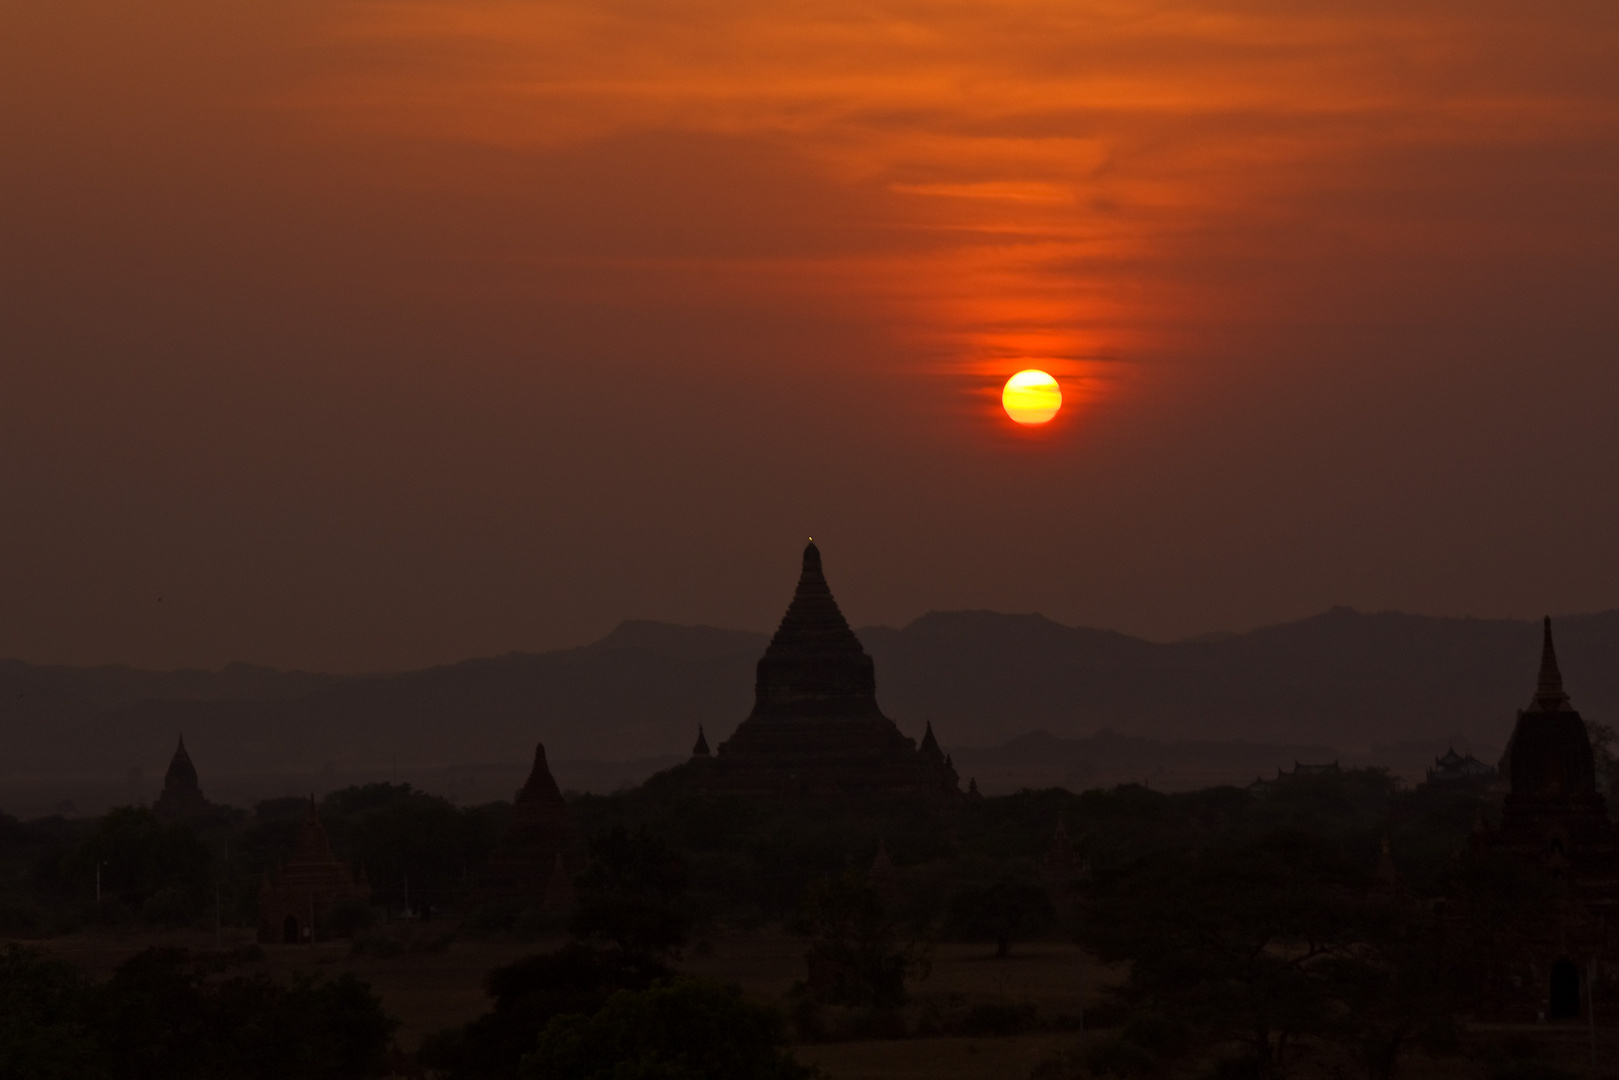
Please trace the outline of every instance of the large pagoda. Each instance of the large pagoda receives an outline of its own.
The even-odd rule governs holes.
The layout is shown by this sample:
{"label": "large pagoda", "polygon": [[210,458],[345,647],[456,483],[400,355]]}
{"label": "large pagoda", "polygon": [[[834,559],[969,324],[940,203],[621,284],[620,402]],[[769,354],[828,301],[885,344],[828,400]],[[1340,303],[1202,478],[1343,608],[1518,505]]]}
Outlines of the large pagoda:
{"label": "large pagoda", "polygon": [[959,799],[957,774],[929,732],[921,749],[883,714],[877,702],[874,664],[842,614],[824,576],[820,551],[812,541],[804,550],[800,577],[792,601],[757,668],[754,709],[711,758],[702,739],[688,769],[694,784],[705,790],[761,795],[908,794]]}

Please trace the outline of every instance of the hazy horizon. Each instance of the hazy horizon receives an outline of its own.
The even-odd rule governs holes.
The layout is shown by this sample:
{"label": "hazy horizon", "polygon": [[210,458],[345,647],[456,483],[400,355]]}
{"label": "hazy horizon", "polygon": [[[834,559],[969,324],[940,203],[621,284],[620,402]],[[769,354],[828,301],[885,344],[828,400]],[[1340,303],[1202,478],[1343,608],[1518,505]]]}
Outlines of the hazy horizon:
{"label": "hazy horizon", "polygon": [[[442,658],[407,667],[358,669],[340,669],[282,666],[247,657],[237,657],[211,665],[178,665],[170,667],[148,667],[117,659],[71,661],[15,655],[0,656],[0,660],[15,661],[34,667],[91,668],[120,667],[159,673],[214,672],[240,667],[351,677],[379,677],[509,655],[533,655],[587,648],[601,643],[627,624],[649,624],[684,629],[755,635],[768,640],[776,629],[776,621],[765,627],[726,626],[629,615],[614,622],[608,629],[577,641],[567,642],[547,648],[511,648]],[[1538,623],[1544,615],[1502,615],[1450,614],[1388,609],[1369,611],[1340,604],[1298,616],[1239,628],[1209,630],[1172,638],[1156,638],[1106,626],[1061,621],[1038,611],[1003,611],[987,608],[932,608],[900,623],[860,623],[849,619],[857,633],[873,630],[901,631],[932,615],[977,614],[1041,618],[1062,628],[1118,634],[1154,645],[1188,644],[1233,637],[1303,622],[1344,610],[1360,616],[1394,615],[1437,620]],[[1608,615],[1618,608],[1549,613],[1554,625],[1560,620]]]}

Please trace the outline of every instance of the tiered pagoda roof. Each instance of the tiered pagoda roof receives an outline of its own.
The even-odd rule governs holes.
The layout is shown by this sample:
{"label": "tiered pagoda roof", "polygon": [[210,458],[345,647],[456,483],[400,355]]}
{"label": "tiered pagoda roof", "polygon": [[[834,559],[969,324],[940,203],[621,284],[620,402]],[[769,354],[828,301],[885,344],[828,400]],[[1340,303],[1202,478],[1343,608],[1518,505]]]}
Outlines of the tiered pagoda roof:
{"label": "tiered pagoda roof", "polygon": [[874,665],[836,603],[825,576],[819,548],[811,541],[803,552],[800,576],[792,599],[771,642],[757,665],[754,708],[710,762],[693,757],[694,779],[702,788],[773,795],[911,793],[959,798],[956,774],[934,742],[925,754],[882,713],[877,701]]}

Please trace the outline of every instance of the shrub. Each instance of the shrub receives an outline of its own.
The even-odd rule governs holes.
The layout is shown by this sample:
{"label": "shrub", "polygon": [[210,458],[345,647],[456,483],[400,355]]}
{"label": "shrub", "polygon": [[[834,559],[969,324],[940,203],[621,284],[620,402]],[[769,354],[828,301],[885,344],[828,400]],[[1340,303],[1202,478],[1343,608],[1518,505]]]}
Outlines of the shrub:
{"label": "shrub", "polygon": [[785,1018],[774,1009],[745,999],[738,988],[706,980],[682,978],[661,982],[644,992],[618,991],[595,1015],[567,1014],[554,1018],[545,1028],[533,1053],[524,1058],[522,1076],[527,1080],[803,1080],[814,1073],[796,1062],[788,1048]]}
{"label": "shrub", "polygon": [[1123,1077],[1138,1076],[1151,1071],[1155,1065],[1153,1057],[1139,1046],[1122,1038],[1112,1038],[1094,1045],[1086,1054],[1086,1065],[1092,1072],[1102,1075]]}
{"label": "shrub", "polygon": [[1503,1063],[1494,1068],[1490,1074],[1491,1080],[1579,1080],[1579,1074],[1542,1062],[1530,1060],[1521,1060]]}
{"label": "shrub", "polygon": [[1037,1009],[1033,1003],[986,1003],[975,1006],[960,1020],[957,1029],[961,1034],[974,1035],[1011,1035],[1037,1027]]}

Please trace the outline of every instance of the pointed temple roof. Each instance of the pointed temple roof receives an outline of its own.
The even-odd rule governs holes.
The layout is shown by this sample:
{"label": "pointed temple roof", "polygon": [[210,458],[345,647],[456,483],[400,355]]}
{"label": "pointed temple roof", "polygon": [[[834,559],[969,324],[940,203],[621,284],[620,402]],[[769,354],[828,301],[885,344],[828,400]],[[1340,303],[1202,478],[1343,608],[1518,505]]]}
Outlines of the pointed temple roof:
{"label": "pointed temple roof", "polygon": [[186,749],[182,733],[178,740],[178,745],[165,774],[165,790],[199,789],[198,775]]}
{"label": "pointed temple roof", "polygon": [[214,809],[205,799],[200,789],[197,771],[187,751],[181,734],[175,752],[165,774],[164,788],[152,808],[156,815],[165,820],[184,820],[206,815]]}
{"label": "pointed temple roof", "polygon": [[800,576],[792,601],[757,668],[755,716],[852,715],[881,715],[876,701],[874,665],[838,607],[824,575],[819,548],[812,541],[804,548]]}
{"label": "pointed temple roof", "polygon": [[1541,662],[1536,692],[1531,708],[1543,712],[1556,712],[1571,709],[1570,700],[1563,687],[1562,679],[1555,652],[1550,620],[1547,616],[1543,621],[1543,642]]}
{"label": "pointed temple roof", "polygon": [[296,864],[302,866],[322,865],[336,862],[332,853],[329,835],[320,821],[314,796],[311,793],[306,809],[305,821],[295,841],[293,852],[286,865],[290,867]]}
{"label": "pointed temple roof", "polygon": [[1554,647],[1549,617],[1543,621],[1543,645],[1535,695],[1529,707],[1520,711],[1502,761],[1502,771],[1510,782],[1511,797],[1560,799],[1597,796],[1594,758],[1586,725],[1564,690]]}
{"label": "pointed temple roof", "polygon": [[544,747],[542,742],[536,746],[535,756],[529,777],[514,799],[510,825],[514,832],[522,829],[537,828],[548,830],[559,828],[571,831],[567,805],[549,769]]}
{"label": "pointed temple roof", "polygon": [[[1606,800],[1597,786],[1594,756],[1587,726],[1564,692],[1549,619],[1543,621],[1541,658],[1534,698],[1528,707],[1518,711],[1516,723],[1502,759],[1502,774],[1509,784],[1498,826],[1492,827],[1480,816],[1468,841],[1471,847],[1504,852],[1560,881],[1564,901],[1575,900],[1590,914],[1604,920],[1619,917],[1619,834],[1608,818]],[[1544,909],[1548,926],[1558,923],[1560,906]]]}
{"label": "pointed temple roof", "polygon": [[943,756],[931,726],[931,721],[928,720],[924,736],[919,746],[919,753],[928,758],[938,760],[943,760]]}
{"label": "pointed temple roof", "polygon": [[265,871],[260,890],[260,940],[264,942],[283,941],[283,921],[290,917],[301,930],[301,940],[310,941],[326,936],[320,922],[322,915],[332,904],[349,899],[366,900],[371,894],[363,873],[355,875],[350,864],[339,860],[333,854],[329,835],[320,821],[315,800],[311,793],[306,809],[305,821],[295,841],[292,853],[274,872]]}
{"label": "pointed temple roof", "polygon": [[711,753],[701,724],[700,723],[697,739],[692,751],[692,757],[710,757]]}
{"label": "pointed temple roof", "polygon": [[701,772],[702,787],[767,794],[916,792],[960,798],[956,777],[933,741],[930,755],[922,753],[881,710],[877,701],[874,665],[836,603],[824,573],[820,549],[811,541],[803,551],[799,578],[793,596],[775,634],[757,665],[754,708],[710,762],[692,762]]}
{"label": "pointed temple roof", "polygon": [[555,877],[554,868],[576,858],[576,837],[566,802],[550,772],[543,744],[537,744],[531,773],[514,798],[508,830],[497,851],[492,854],[474,896],[475,903],[496,900],[519,900],[542,901]]}

